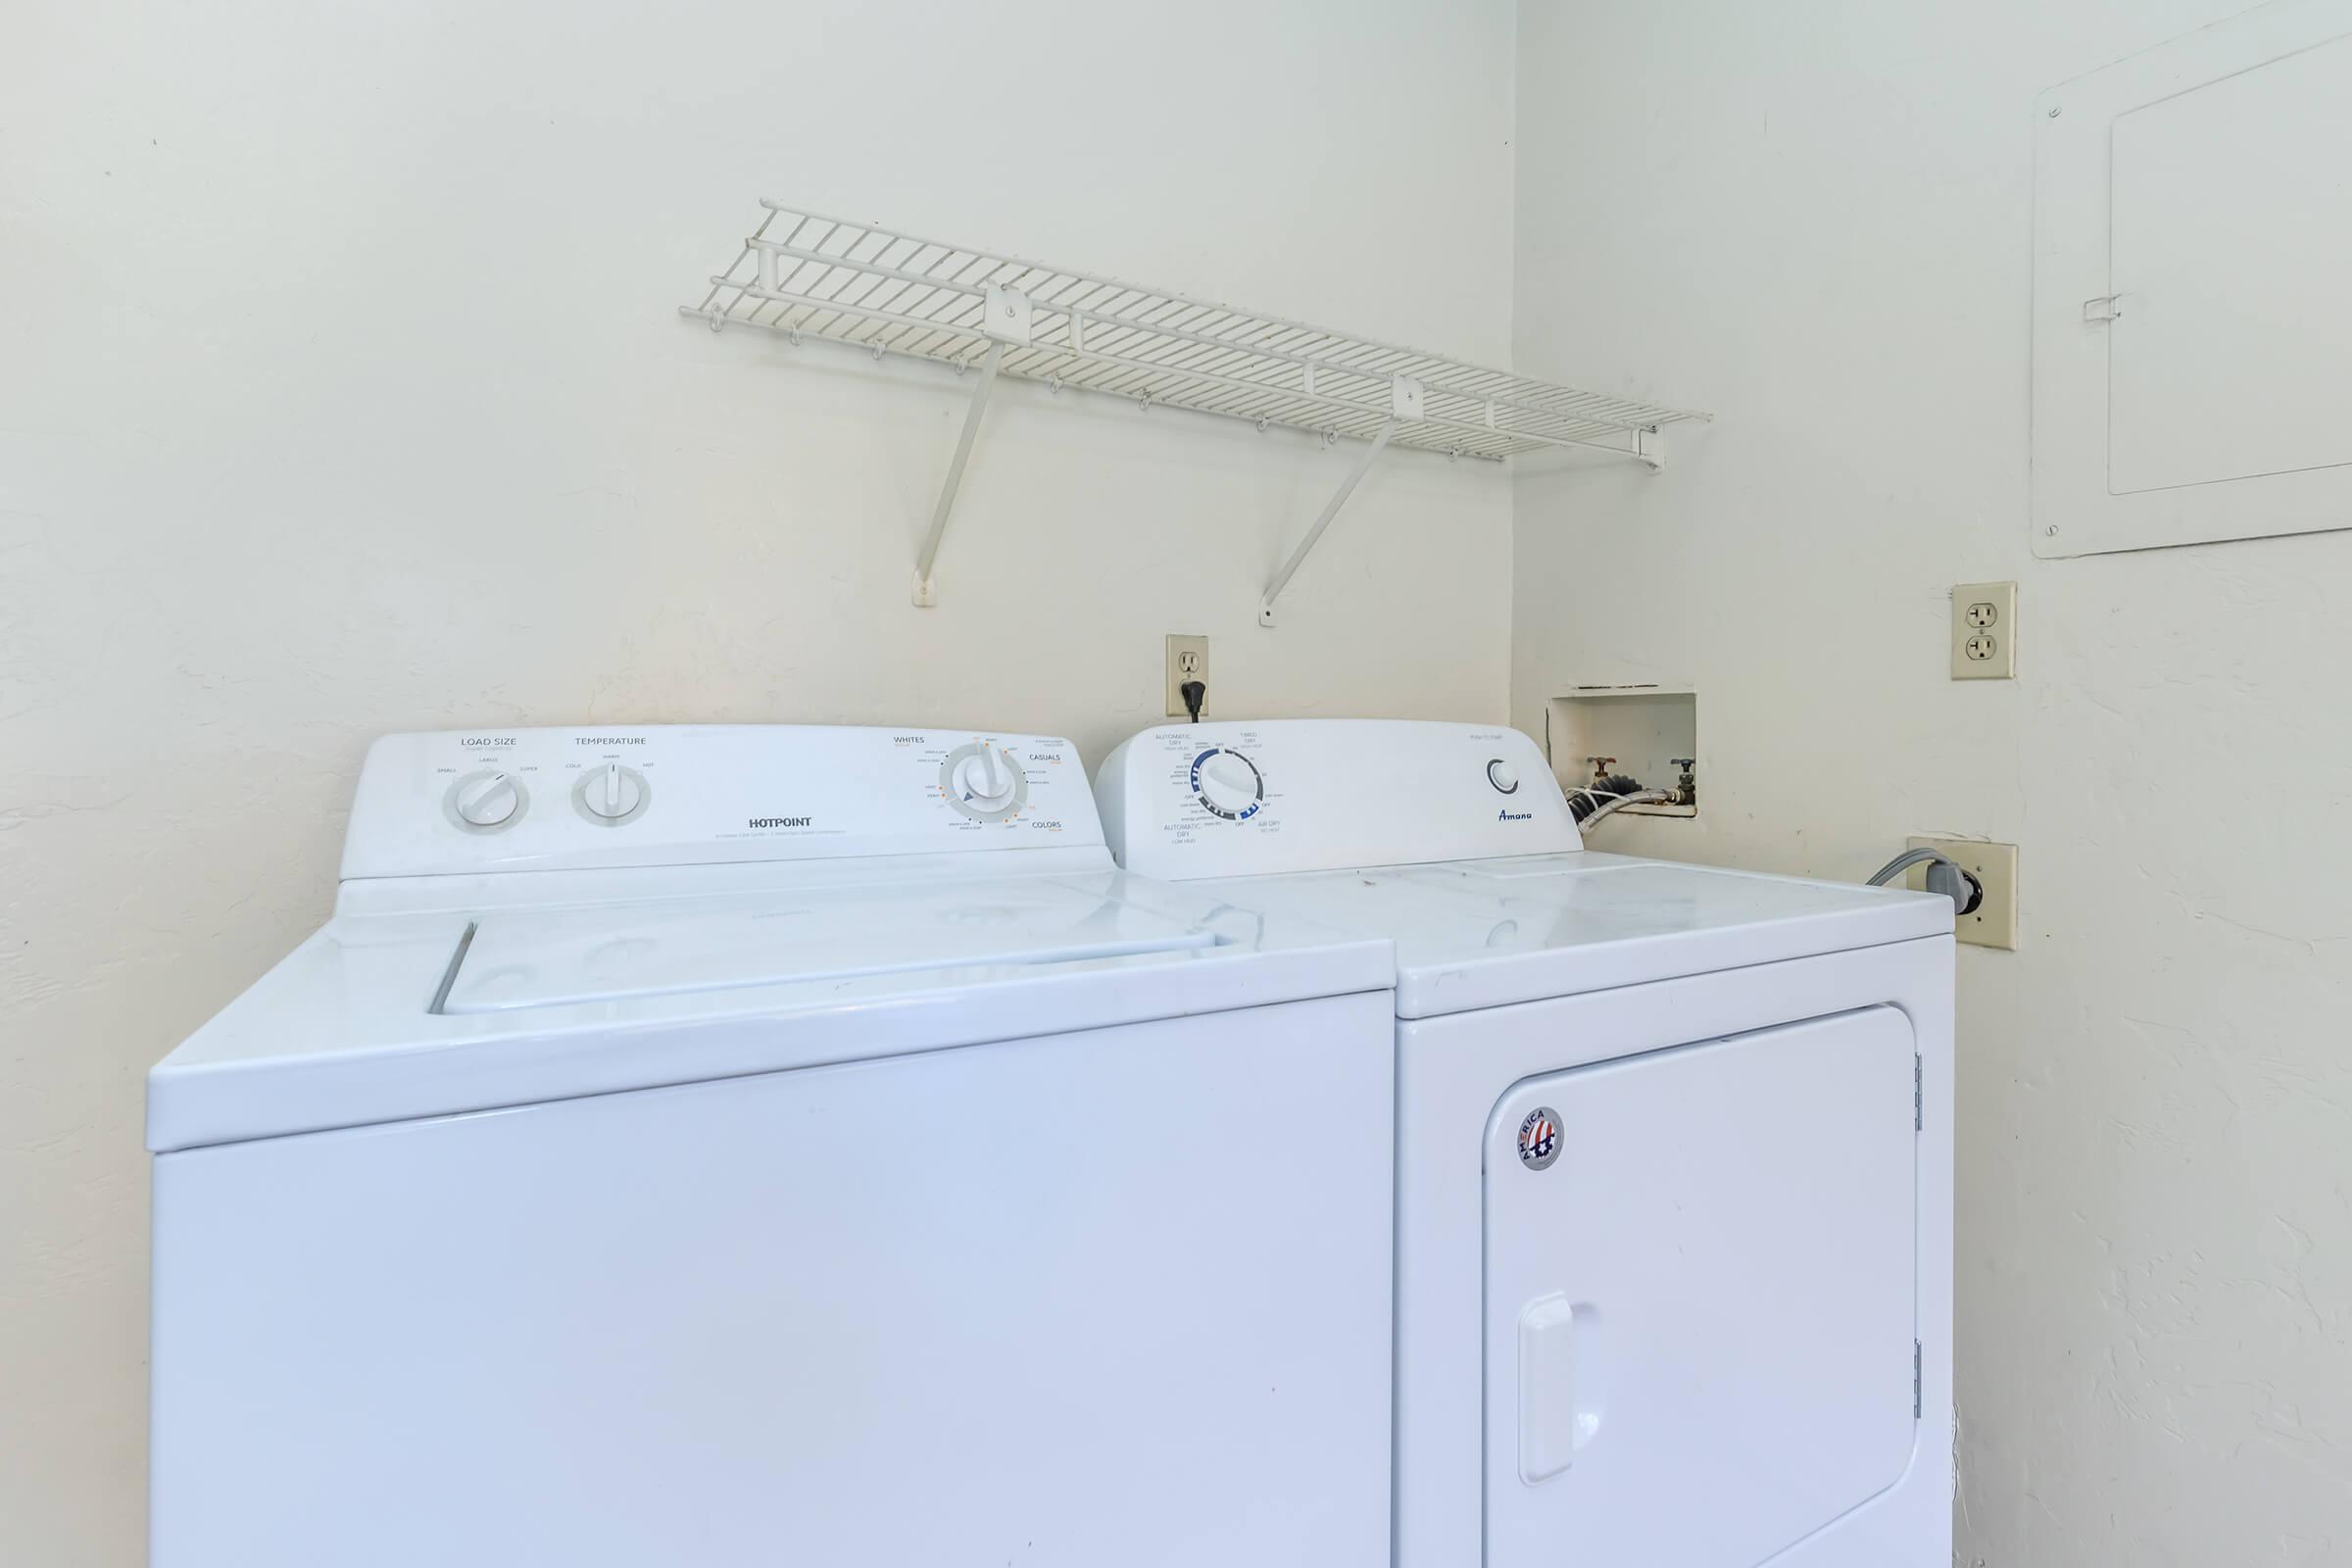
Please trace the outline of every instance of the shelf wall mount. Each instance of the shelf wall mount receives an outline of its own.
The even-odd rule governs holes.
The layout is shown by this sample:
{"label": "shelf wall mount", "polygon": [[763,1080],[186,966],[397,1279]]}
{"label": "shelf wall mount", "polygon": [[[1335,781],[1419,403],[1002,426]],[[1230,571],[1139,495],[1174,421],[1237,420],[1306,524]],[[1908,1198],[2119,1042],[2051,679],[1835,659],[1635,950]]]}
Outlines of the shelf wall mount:
{"label": "shelf wall mount", "polygon": [[936,601],[932,572],[977,432],[1008,345],[1028,346],[1033,317],[1031,302],[1018,291],[991,285],[986,290],[986,317],[983,329],[990,341],[980,363],[980,371],[925,539],[920,547],[914,572],[912,602],[916,608],[934,608]]}
{"label": "shelf wall mount", "polygon": [[1382,452],[1400,447],[1485,461],[1558,449],[1633,461],[1655,472],[1664,464],[1663,427],[1710,416],[1612,394],[1584,391],[1117,279],[928,239],[770,200],[731,265],[681,315],[710,326],[752,325],[799,344],[811,337],[977,373],[954,453],[914,565],[913,603],[934,604],[934,568],[988,404],[1002,375],[1210,415],[1367,443],[1347,479],[1265,588],[1258,618],[1272,626],[1275,603]]}

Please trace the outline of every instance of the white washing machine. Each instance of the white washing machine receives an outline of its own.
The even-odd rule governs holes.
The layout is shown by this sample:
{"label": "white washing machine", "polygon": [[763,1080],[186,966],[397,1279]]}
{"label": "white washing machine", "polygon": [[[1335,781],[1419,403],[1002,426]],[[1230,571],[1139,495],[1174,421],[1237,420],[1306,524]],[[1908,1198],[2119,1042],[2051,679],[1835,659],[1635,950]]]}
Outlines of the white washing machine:
{"label": "white washing machine", "polygon": [[1103,761],[1097,792],[1113,851],[1129,869],[1230,904],[1222,927],[1298,917],[1396,939],[1398,963],[1396,1561],[1404,1568],[1947,1568],[1950,1545],[1952,907],[1944,898],[1586,853],[1564,798],[1537,748],[1510,729],[1365,720],[1163,726],[1132,737]]}
{"label": "white washing machine", "polygon": [[606,728],[397,735],[372,749],[358,786],[333,919],[153,1070],[148,1093],[154,1178],[152,1560],[156,1568],[962,1564],[1363,1565],[1389,1552],[1394,956],[1385,939],[1193,918],[1162,890],[1144,907],[1109,861],[1078,755],[1064,740],[922,731],[768,728]]}

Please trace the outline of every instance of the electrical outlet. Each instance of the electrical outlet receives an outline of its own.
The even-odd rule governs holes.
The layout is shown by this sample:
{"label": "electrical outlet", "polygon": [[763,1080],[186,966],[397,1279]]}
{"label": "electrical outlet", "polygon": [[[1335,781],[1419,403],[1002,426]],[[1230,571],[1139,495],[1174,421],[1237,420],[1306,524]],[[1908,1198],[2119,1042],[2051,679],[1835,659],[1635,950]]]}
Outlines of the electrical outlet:
{"label": "electrical outlet", "polygon": [[[1907,840],[1907,848],[1937,850],[1976,875],[1984,884],[1984,898],[1976,911],[1956,919],[1956,935],[1959,942],[2014,951],[2017,945],[2017,846],[1984,841],[1914,837]],[[1909,887],[1924,888],[1925,866],[1914,867],[1906,874]]]}
{"label": "electrical outlet", "polygon": [[1165,700],[1167,715],[1174,717],[1190,717],[1180,688],[1184,683],[1197,680],[1205,683],[1207,679],[1208,642],[1204,635],[1168,634],[1165,640],[1166,678]]}
{"label": "electrical outlet", "polygon": [[2014,679],[2016,675],[2016,582],[1992,582],[1956,585],[1951,596],[1951,677],[1955,679]]}

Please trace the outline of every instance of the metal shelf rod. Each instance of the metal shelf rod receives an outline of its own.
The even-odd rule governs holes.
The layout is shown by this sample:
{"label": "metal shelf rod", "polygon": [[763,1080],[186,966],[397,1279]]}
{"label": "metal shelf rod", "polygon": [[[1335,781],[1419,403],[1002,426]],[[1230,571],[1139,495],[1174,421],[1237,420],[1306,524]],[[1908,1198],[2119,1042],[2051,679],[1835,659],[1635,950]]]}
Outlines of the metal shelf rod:
{"label": "metal shelf rod", "polygon": [[[1378,368],[1361,368],[1260,343],[1251,343],[1135,318],[1087,306],[1064,306],[1054,300],[1040,300],[1044,312],[1068,318],[1083,317],[1091,328],[1106,324],[1197,345],[1230,355],[1259,358],[1385,382],[1394,371]],[[1475,392],[1423,376],[1424,383],[1435,390],[1540,417],[1571,417],[1632,431],[1646,427],[1642,423],[1595,415],[1566,416],[1559,410],[1487,391]],[[980,300],[987,290],[981,285],[941,279],[880,263],[856,263],[858,271]],[[840,257],[756,236],[746,241],[754,249],[822,266],[845,266]],[[812,304],[821,302],[766,281],[763,271],[754,297]],[[740,289],[746,286],[731,278],[713,274],[710,281],[719,288]],[[1382,363],[1393,366],[1412,357],[1408,351],[1395,350]],[[1085,354],[1101,356],[1102,350],[1076,343],[1072,345]],[[1221,308],[1200,306],[1198,310],[1232,315]],[[868,307],[847,306],[863,312]]]}
{"label": "metal shelf rod", "polygon": [[[1206,310],[1244,316],[1265,324],[1315,337],[1338,339],[1354,348],[1420,362],[1437,362],[1453,370],[1475,376],[1511,380],[1503,372],[1429,355],[1421,351],[1377,340],[1344,337],[1321,328],[1280,318],[1245,312],[1171,290],[1144,288],[1115,278],[880,228],[872,224],[818,213],[771,198],[761,198],[760,205],[767,211],[800,219],[802,228],[810,220],[857,232],[862,237],[879,235],[892,242],[905,242],[920,250],[935,249],[947,256],[964,256],[999,268],[1011,267]],[[826,265],[870,270],[870,264],[816,252],[816,258]],[[1657,412],[1666,418],[1707,420],[1712,416],[1695,411],[1662,408]],[[1414,371],[1432,387],[1451,390],[1437,371]],[[1461,395],[1480,401],[1493,401],[1493,394],[1462,390]],[[1540,410],[1556,416],[1556,410]]]}
{"label": "metal shelf rod", "polygon": [[[1144,372],[1240,391],[1281,393],[1362,416],[1385,418],[1389,412],[1381,407],[1320,390],[1298,391],[1261,381],[1177,368],[1160,363],[1133,359],[1091,347],[1083,351],[1032,344],[1031,354],[1113,365]],[[864,318],[926,330],[952,332],[975,338],[983,337],[983,329],[871,308],[839,306],[837,302],[779,289],[768,292],[754,285],[725,280],[721,286],[760,300],[849,312]],[[1549,447],[1592,450],[1625,458],[1640,457],[1631,447],[1514,429],[1508,432],[1513,438]],[[1425,416],[1416,423],[1477,437],[1492,437],[1495,429],[1437,416]],[[712,318],[715,324],[760,324],[721,315]]]}

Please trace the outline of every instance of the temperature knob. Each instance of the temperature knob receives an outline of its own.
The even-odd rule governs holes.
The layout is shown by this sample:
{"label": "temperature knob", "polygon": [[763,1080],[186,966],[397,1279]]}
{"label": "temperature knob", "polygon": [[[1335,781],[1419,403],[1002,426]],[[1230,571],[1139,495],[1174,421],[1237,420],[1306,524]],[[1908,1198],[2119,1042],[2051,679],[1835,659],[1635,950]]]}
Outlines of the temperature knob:
{"label": "temperature knob", "polygon": [[508,772],[493,769],[471,773],[454,783],[445,799],[445,808],[451,820],[462,829],[478,832],[495,832],[510,826],[522,815],[527,800],[522,784]]}
{"label": "temperature knob", "polygon": [[1017,760],[1001,748],[975,742],[951,753],[942,767],[941,790],[952,806],[964,815],[978,821],[1002,821],[1015,814],[1026,803],[1026,777]]}
{"label": "temperature knob", "polygon": [[632,820],[644,811],[650,793],[641,772],[613,761],[586,769],[574,789],[574,803],[584,817],[595,824],[617,826]]}
{"label": "temperature knob", "polygon": [[1255,766],[1243,755],[1226,749],[1213,749],[1199,755],[1191,768],[1192,784],[1203,807],[1215,815],[1231,820],[1244,820],[1255,814],[1263,803],[1263,780]]}

